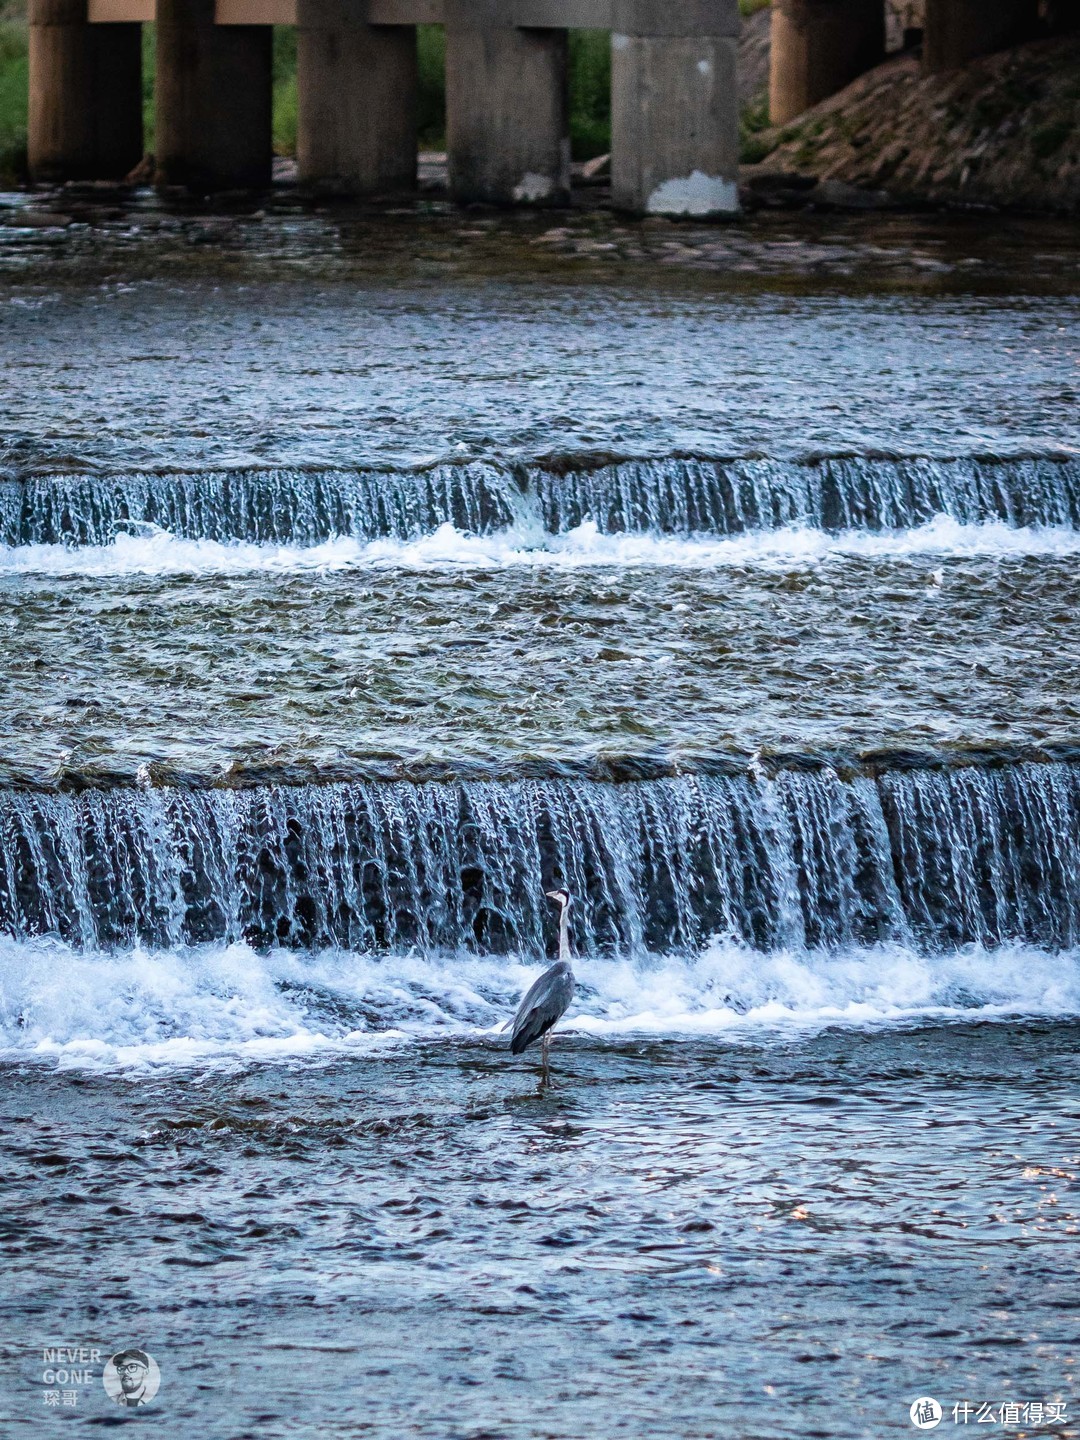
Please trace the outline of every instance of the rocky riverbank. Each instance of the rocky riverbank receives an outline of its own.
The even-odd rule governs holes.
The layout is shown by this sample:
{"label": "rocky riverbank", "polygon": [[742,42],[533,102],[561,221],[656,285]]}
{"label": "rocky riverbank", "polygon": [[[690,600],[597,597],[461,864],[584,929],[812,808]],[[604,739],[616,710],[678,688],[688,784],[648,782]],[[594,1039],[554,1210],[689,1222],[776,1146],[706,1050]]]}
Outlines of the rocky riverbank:
{"label": "rocky riverbank", "polygon": [[757,161],[743,167],[744,197],[750,206],[822,205],[839,208],[930,206],[1002,209],[1070,215],[1080,212],[1080,34],[1033,43],[981,59],[960,70],[926,77],[914,52],[895,56],[786,126],[754,130],[752,116],[744,142],[744,157]]}

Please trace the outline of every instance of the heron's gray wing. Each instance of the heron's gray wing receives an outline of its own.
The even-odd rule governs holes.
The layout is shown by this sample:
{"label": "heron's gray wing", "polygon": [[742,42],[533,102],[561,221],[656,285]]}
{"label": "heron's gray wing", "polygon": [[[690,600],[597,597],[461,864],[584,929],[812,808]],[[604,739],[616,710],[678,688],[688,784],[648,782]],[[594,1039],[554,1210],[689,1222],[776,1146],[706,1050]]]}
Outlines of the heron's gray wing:
{"label": "heron's gray wing", "polygon": [[561,1017],[573,997],[575,987],[573,978],[566,966],[560,963],[542,974],[525,995],[514,1018],[511,1049],[513,1054],[518,1054],[544,1035]]}

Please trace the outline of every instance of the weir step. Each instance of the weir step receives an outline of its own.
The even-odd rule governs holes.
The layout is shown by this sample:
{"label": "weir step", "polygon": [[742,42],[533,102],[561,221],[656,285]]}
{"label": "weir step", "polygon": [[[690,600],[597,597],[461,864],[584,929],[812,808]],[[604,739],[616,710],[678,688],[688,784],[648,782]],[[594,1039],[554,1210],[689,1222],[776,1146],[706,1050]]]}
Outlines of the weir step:
{"label": "weir step", "polygon": [[765,950],[833,949],[894,941],[926,951],[1025,942],[1053,950],[1080,943],[1080,766],[1022,763],[994,768],[891,772],[843,779],[831,770],[727,777],[704,776],[613,784],[568,780],[439,784],[380,782],[232,790],[122,789],[57,795],[0,791],[0,931],[21,939],[50,935],[89,949],[242,940],[258,946],[339,947],[362,952],[513,952],[540,958],[553,938],[545,891],[560,886],[574,894],[573,942],[581,955],[698,952],[712,938]]}

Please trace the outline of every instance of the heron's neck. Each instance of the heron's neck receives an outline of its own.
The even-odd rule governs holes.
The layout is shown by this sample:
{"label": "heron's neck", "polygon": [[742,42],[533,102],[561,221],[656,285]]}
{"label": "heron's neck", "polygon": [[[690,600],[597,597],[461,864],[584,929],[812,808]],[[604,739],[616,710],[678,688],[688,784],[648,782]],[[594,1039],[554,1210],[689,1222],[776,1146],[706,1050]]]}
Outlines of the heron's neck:
{"label": "heron's neck", "polygon": [[568,906],[564,905],[561,909],[559,928],[559,960],[568,963],[570,958],[568,921]]}

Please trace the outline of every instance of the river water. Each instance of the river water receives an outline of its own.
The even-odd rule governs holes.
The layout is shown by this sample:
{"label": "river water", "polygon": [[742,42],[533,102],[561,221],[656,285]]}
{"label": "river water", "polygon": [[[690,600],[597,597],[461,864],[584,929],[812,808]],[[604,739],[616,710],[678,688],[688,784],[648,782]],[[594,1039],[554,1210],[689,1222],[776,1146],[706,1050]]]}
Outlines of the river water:
{"label": "river water", "polygon": [[[1018,1433],[1003,1405],[1028,1405],[1026,1434],[1077,1435],[1080,956],[1080,405],[1080,249],[1051,223],[783,217],[717,230],[580,215],[499,221],[430,204],[399,214],[182,214],[80,191],[43,202],[0,199],[5,412],[0,435],[0,1020],[5,1435],[120,1419],[96,1375],[50,1402],[43,1348],[147,1349],[163,1376],[145,1422],[226,1437],[871,1437],[914,1433],[907,1407],[926,1394],[990,1434]],[[551,886],[568,887],[578,993],[553,1049],[557,1088],[539,1096],[532,1054],[511,1061],[500,1029],[556,945]]]}

